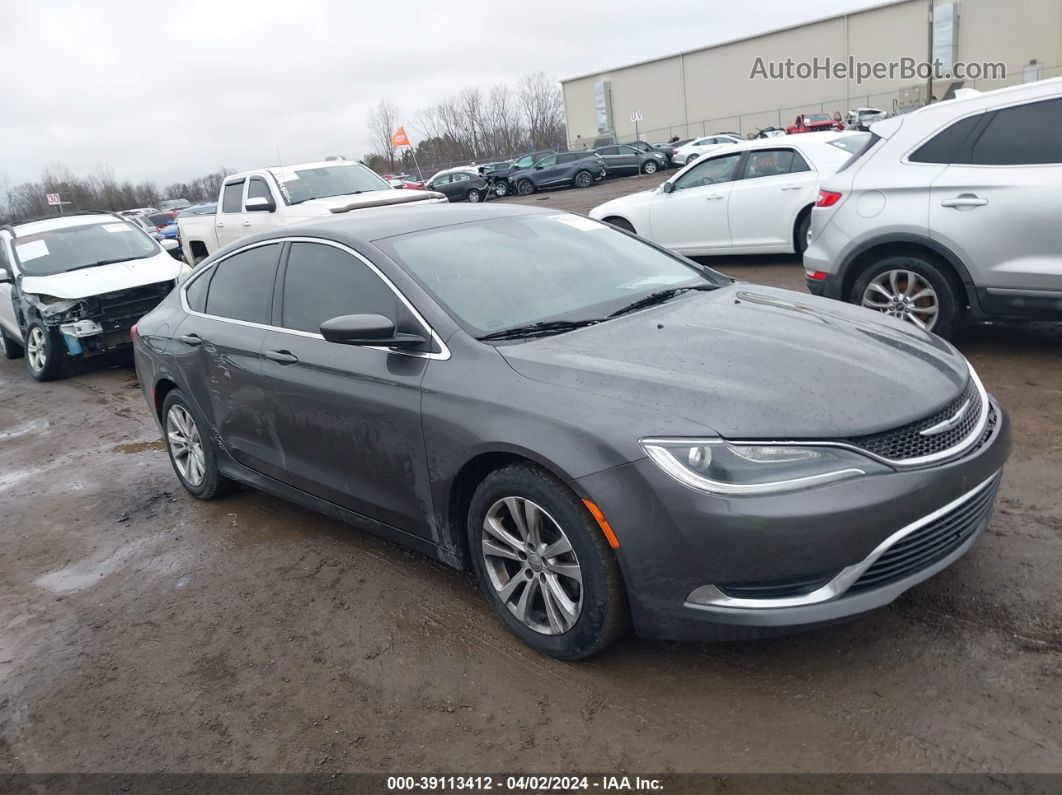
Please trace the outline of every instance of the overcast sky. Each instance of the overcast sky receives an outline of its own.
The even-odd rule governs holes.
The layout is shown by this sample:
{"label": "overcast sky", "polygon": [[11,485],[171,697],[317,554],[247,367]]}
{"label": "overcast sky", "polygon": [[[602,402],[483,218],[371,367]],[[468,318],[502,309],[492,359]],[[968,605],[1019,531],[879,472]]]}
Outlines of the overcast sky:
{"label": "overcast sky", "polygon": [[287,164],[337,154],[358,159],[371,149],[365,122],[370,107],[389,97],[400,106],[409,136],[416,142],[417,110],[467,86],[514,82],[524,73],[541,70],[556,78],[570,77],[876,4],[878,0],[672,0],[664,4],[638,0],[459,0],[327,1],[227,0],[122,3],[105,0],[6,0],[0,56],[4,85],[0,115],[0,182],[16,183],[37,178],[43,168],[62,165],[81,175],[108,164],[119,178],[168,182],[197,176],[224,166],[238,170],[272,165],[279,155]]}

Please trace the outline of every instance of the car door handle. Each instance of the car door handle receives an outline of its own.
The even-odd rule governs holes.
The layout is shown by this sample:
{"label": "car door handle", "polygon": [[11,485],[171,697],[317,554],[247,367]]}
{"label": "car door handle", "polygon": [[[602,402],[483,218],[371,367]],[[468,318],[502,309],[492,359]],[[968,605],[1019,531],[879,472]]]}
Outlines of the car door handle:
{"label": "car door handle", "polygon": [[177,337],[177,340],[182,343],[192,347],[196,347],[202,344],[203,340],[199,335],[192,333],[191,334],[183,335]]}
{"label": "car door handle", "polygon": [[988,199],[971,194],[961,194],[956,197],[942,200],[941,206],[950,208],[973,207],[984,206],[988,204]]}
{"label": "car door handle", "polygon": [[724,197],[720,194],[714,194],[716,195],[711,195],[704,198],[709,201],[715,200],[719,200],[723,198]]}
{"label": "car door handle", "polygon": [[299,361],[298,357],[285,350],[276,350],[274,351],[268,351],[264,353],[265,358],[283,365],[296,363]]}
{"label": "car door handle", "polygon": [[798,185],[788,185],[782,187],[781,190],[785,191],[789,191],[800,190],[802,186]]}
{"label": "car door handle", "polygon": [[249,227],[253,224],[249,221],[244,221],[242,224],[243,227]]}

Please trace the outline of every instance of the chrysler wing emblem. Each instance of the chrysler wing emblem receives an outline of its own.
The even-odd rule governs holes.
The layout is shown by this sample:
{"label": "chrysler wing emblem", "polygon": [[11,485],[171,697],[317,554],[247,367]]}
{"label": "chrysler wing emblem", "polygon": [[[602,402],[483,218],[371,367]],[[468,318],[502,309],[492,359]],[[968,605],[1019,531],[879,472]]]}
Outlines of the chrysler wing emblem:
{"label": "chrysler wing emblem", "polygon": [[933,436],[955,428],[961,421],[968,409],[971,401],[967,399],[953,416],[918,432],[923,436]]}

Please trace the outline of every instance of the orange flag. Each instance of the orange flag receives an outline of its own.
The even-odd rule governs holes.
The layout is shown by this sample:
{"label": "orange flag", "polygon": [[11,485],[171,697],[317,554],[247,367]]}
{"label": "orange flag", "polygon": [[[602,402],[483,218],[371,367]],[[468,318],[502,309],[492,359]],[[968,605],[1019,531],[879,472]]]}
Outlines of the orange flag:
{"label": "orange flag", "polygon": [[398,128],[398,129],[391,137],[391,144],[397,147],[402,146],[411,146],[408,138],[403,126]]}

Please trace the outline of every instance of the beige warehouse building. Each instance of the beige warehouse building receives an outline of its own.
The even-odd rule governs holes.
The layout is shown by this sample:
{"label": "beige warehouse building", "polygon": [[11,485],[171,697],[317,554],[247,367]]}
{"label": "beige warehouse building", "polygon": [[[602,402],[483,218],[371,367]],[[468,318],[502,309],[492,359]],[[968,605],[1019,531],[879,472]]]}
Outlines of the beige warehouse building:
{"label": "beige warehouse building", "polygon": [[[787,126],[802,112],[844,113],[856,107],[874,107],[890,112],[903,112],[924,103],[929,89],[925,76],[901,72],[904,58],[909,67],[930,62],[930,3],[926,0],[898,0],[854,12],[617,68],[562,80],[569,145],[576,149],[593,145],[598,137],[613,135],[622,140],[635,137],[634,113],[641,115],[636,130],[644,140],[665,140],[674,135],[686,138],[727,130],[747,134],[767,126]],[[1062,0],[937,0],[934,6],[933,56],[946,66],[968,65],[971,71],[961,83],[956,77],[933,80],[931,97],[945,98],[950,87],[961,85],[985,90],[1019,82],[1062,75]],[[815,56],[820,70],[804,79],[750,77],[752,73],[797,74]],[[835,71],[838,63],[853,72],[879,63],[893,71],[860,78]]]}

